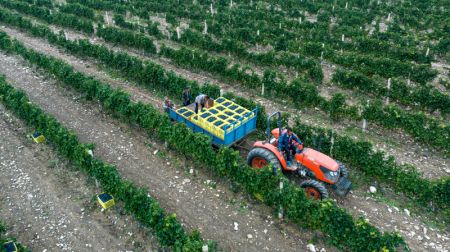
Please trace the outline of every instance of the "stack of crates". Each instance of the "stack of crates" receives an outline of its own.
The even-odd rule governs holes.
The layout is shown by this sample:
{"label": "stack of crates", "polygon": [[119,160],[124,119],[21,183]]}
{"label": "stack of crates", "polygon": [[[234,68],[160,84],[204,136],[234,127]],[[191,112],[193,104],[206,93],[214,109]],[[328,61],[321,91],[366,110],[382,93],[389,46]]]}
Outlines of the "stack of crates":
{"label": "stack of crates", "polygon": [[246,122],[255,116],[254,113],[231,101],[222,97],[220,97],[215,100],[214,107],[210,108],[199,113],[199,115],[192,118],[195,124],[207,130],[217,137],[223,140],[226,133],[230,132],[235,128]]}

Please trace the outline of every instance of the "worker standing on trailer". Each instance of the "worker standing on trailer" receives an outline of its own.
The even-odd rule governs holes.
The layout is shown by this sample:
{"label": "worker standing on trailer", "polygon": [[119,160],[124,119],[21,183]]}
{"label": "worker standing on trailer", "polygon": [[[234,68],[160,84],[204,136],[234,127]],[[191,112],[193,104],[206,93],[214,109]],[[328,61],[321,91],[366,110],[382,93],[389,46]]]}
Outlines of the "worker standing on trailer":
{"label": "worker standing on trailer", "polygon": [[286,152],[287,166],[291,166],[292,164],[292,155],[295,155],[297,147],[302,148],[302,143],[295,134],[294,135],[291,128],[287,128],[285,132],[281,135],[278,141],[278,149],[281,153]]}
{"label": "worker standing on trailer", "polygon": [[198,95],[195,99],[195,113],[198,114],[198,110],[200,106],[202,110],[203,109],[205,105],[205,103],[209,101],[210,98],[206,95],[205,94],[202,94]]}
{"label": "worker standing on trailer", "polygon": [[187,106],[191,104],[191,98],[192,100],[191,91],[190,87],[186,87],[183,91],[182,98],[183,102],[183,106]]}

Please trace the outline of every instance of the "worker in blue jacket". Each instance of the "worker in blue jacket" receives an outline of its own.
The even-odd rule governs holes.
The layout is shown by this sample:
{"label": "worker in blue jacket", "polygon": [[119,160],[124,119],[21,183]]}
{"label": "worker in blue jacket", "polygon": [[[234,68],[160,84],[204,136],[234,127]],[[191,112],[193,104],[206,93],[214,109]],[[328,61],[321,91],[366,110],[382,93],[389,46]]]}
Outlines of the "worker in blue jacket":
{"label": "worker in blue jacket", "polygon": [[291,166],[292,164],[292,155],[295,155],[297,148],[302,149],[302,143],[295,134],[294,135],[291,128],[287,128],[285,132],[279,137],[278,142],[278,149],[281,153],[286,152],[287,166]]}

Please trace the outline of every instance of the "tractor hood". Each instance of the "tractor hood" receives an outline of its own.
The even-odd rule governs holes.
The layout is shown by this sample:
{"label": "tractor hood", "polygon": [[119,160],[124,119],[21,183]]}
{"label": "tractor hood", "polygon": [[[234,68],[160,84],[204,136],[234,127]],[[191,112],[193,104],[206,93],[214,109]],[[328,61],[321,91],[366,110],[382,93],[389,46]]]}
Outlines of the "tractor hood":
{"label": "tractor hood", "polygon": [[303,157],[303,159],[306,159],[310,161],[326,168],[332,171],[338,171],[339,167],[339,165],[335,160],[324,154],[320,152],[310,148],[304,148],[303,153],[302,151]]}

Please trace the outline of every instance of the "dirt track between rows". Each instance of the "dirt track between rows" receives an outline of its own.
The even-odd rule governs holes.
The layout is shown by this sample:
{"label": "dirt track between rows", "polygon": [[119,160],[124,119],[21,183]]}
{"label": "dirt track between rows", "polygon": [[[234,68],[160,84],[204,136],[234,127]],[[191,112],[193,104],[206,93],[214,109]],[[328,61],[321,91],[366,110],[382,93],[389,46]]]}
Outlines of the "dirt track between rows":
{"label": "dirt track between rows", "polygon": [[[367,127],[365,132],[361,132],[362,122],[356,122],[345,120],[337,122],[331,121],[325,113],[314,108],[307,108],[299,110],[294,108],[287,103],[282,101],[274,101],[257,95],[257,91],[244,88],[240,88],[240,84],[231,84],[206,72],[198,71],[193,71],[174,65],[170,60],[165,58],[144,56],[139,50],[115,46],[105,42],[100,37],[90,37],[70,30],[64,29],[69,39],[89,39],[91,43],[104,45],[116,51],[124,51],[131,55],[138,57],[144,60],[150,60],[158,64],[162,65],[165,69],[173,71],[177,74],[187,79],[197,81],[201,84],[208,82],[220,85],[224,92],[228,91],[241,96],[250,98],[264,105],[269,113],[277,111],[289,112],[293,117],[291,123],[295,118],[299,118],[302,122],[316,126],[332,128],[338,133],[352,136],[352,138],[368,141],[373,143],[376,150],[381,150],[395,157],[397,162],[401,164],[405,163],[415,165],[419,171],[423,172],[423,177],[429,179],[434,179],[450,175],[450,158],[434,148],[418,142],[408,134],[400,130],[389,130],[372,123],[368,122]],[[24,34],[20,34],[10,29],[12,33],[25,41],[29,41],[30,37]],[[61,30],[59,28],[52,26],[55,32]],[[343,92],[351,95],[347,89]],[[332,90],[337,87],[331,87]]]}
{"label": "dirt track between rows", "polygon": [[[306,249],[307,242],[314,237],[314,233],[299,230],[273,219],[270,210],[265,207],[256,205],[249,205],[241,197],[230,192],[225,185],[219,184],[214,188],[204,182],[213,179],[204,174],[192,175],[180,168],[192,168],[196,171],[195,167],[183,167],[184,160],[176,158],[165,151],[163,146],[148,139],[143,132],[119,123],[103,113],[96,104],[86,104],[76,101],[80,94],[70,92],[64,87],[60,87],[54,81],[35,72],[20,59],[2,54],[0,58],[3,63],[0,67],[0,73],[5,74],[9,83],[17,88],[23,89],[29,96],[32,101],[54,116],[67,127],[75,131],[83,142],[93,142],[97,146],[93,153],[109,163],[117,165],[119,171],[125,178],[130,179],[141,186],[148,187],[152,196],[159,200],[162,206],[170,212],[175,212],[183,224],[190,230],[199,228],[204,238],[217,240],[221,248],[232,251],[296,251]],[[155,150],[159,150],[163,155],[153,155]],[[234,230],[234,222],[238,223],[238,231]],[[326,247],[328,252],[334,249]]]}
{"label": "dirt track between rows", "polygon": [[100,251],[155,250],[159,248],[158,243],[152,236],[147,235],[131,217],[120,215],[120,206],[102,213],[101,208],[93,198],[96,193],[100,193],[99,189],[88,185],[91,181],[86,181],[86,177],[75,170],[56,156],[49,146],[36,144],[26,137],[28,131],[26,127],[1,105],[0,106],[0,194],[0,219],[6,221],[8,233],[17,238],[20,243],[34,251]]}
{"label": "dirt track between rows", "polygon": [[[418,230],[422,230],[427,225],[423,224],[424,220],[417,216],[407,216],[402,209],[396,210],[396,208],[375,200],[366,194],[367,187],[365,187],[353,192],[347,199],[339,199],[339,204],[349,210],[355,216],[363,215],[370,219],[370,222],[381,229],[389,231],[396,230],[402,234],[413,249],[422,250],[427,250],[431,249],[428,243],[433,242],[435,246],[439,243],[448,249],[450,247],[445,239],[449,235],[441,232],[431,230],[427,227],[427,235],[431,242],[425,243],[427,239]],[[113,86],[122,88],[131,93],[133,99],[154,104],[159,105],[158,97],[149,92],[118,79],[113,79],[106,74],[89,61],[86,61],[67,55],[53,47],[41,43],[39,39],[29,38],[19,33],[8,31],[12,35],[19,34],[21,40],[34,49],[47,54],[66,60],[78,70],[94,76],[107,82]],[[424,241],[418,240],[419,235]]]}

